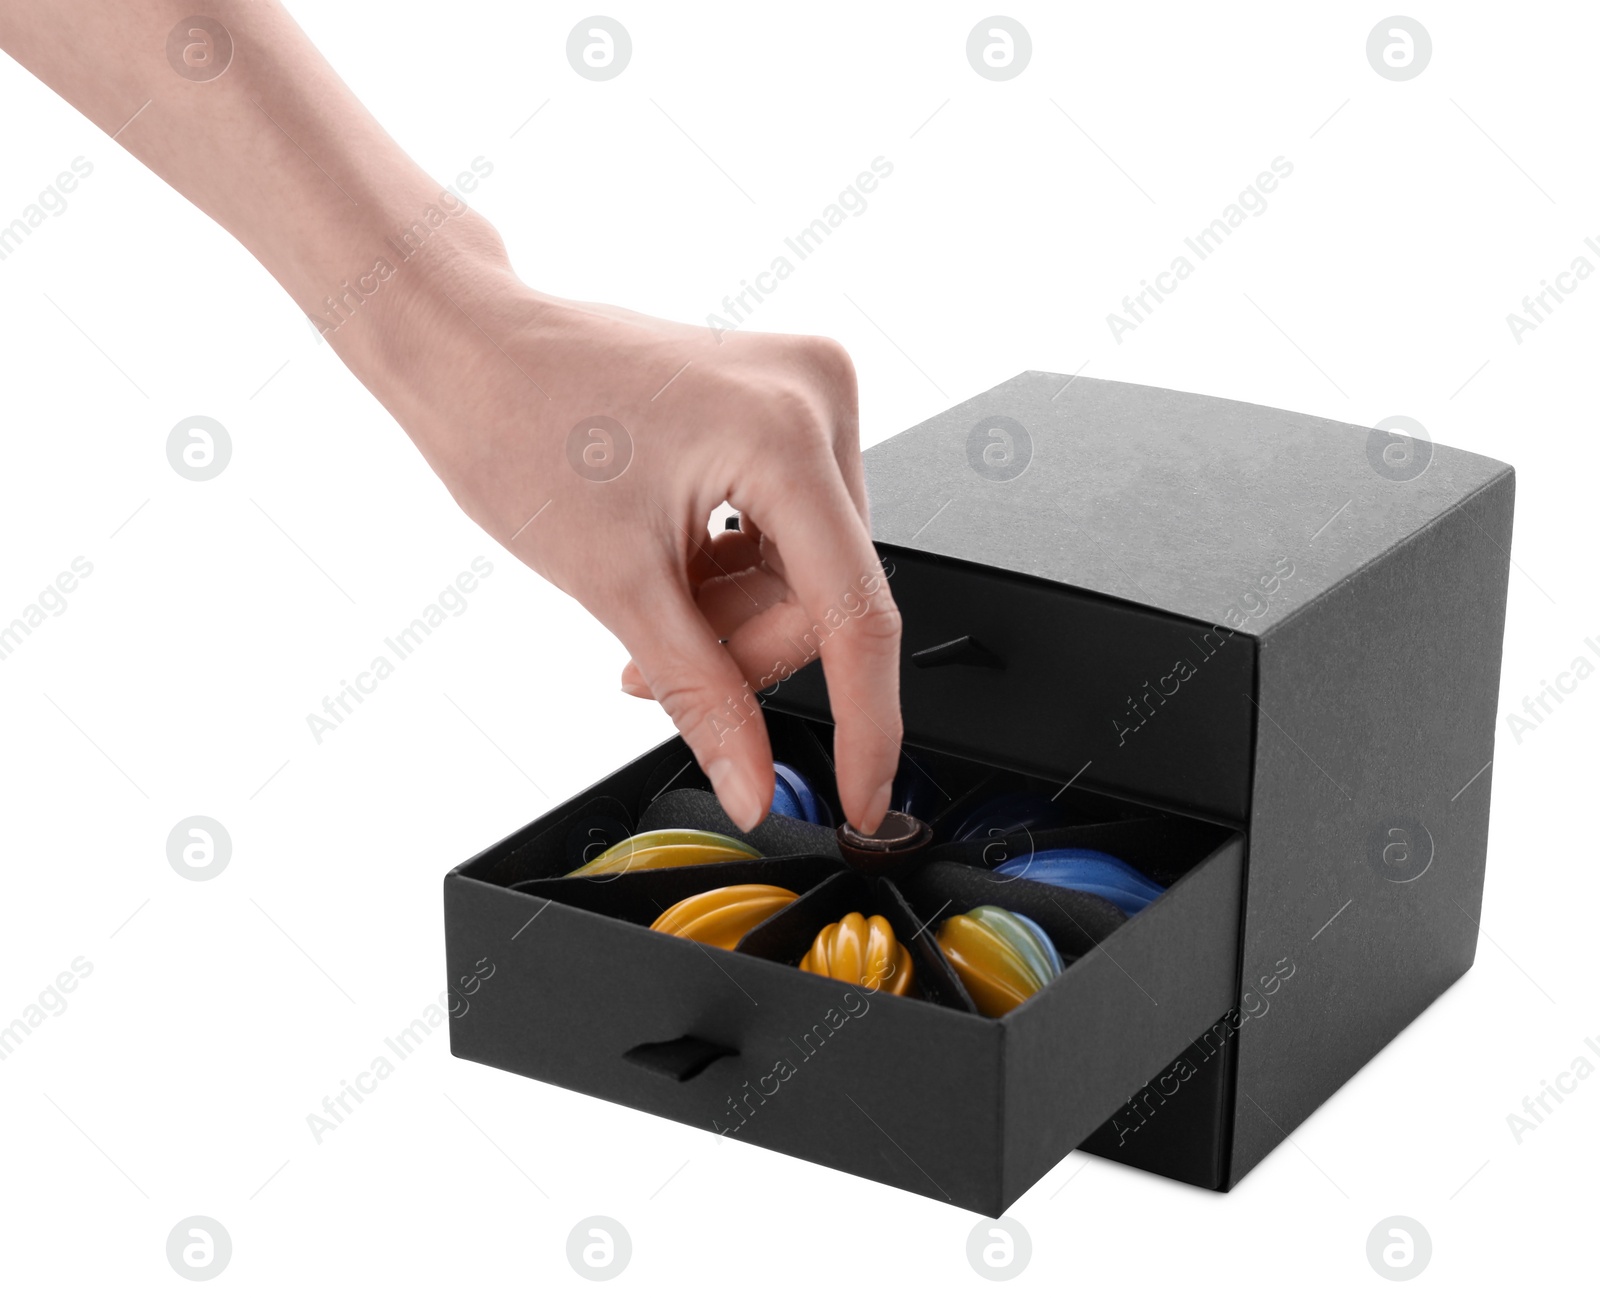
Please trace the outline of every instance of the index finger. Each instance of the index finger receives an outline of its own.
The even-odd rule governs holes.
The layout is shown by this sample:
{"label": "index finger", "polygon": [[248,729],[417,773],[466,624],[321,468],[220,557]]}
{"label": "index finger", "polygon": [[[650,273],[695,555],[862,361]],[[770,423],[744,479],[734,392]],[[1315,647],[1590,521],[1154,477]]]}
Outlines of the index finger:
{"label": "index finger", "polygon": [[901,620],[870,535],[830,451],[804,467],[791,464],[769,495],[751,500],[752,511],[782,554],[786,578],[811,624],[805,635],[820,652],[834,716],[836,777],[843,809],[851,824],[868,833],[875,831],[888,808],[903,735],[899,703]]}

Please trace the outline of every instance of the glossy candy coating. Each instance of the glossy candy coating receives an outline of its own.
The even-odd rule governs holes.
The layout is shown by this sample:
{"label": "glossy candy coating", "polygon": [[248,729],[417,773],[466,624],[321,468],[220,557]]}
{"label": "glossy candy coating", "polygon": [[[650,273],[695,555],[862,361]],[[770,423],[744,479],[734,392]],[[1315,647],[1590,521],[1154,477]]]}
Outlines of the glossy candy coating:
{"label": "glossy candy coating", "polygon": [[616,844],[586,864],[571,872],[568,877],[581,877],[701,864],[758,859],[759,853],[749,845],[727,836],[700,830],[682,829],[663,829],[635,835]]}
{"label": "glossy candy coating", "polygon": [[926,822],[932,821],[946,800],[927,774],[908,757],[902,761],[892,786],[890,808]]}
{"label": "glossy candy coating", "polygon": [[880,915],[866,919],[860,912],[851,912],[840,920],[823,928],[799,964],[801,970],[896,995],[909,995],[914,989],[914,968],[911,955],[898,940],[888,920]]}
{"label": "glossy candy coating", "polygon": [[795,768],[785,763],[774,762],[775,779],[773,800],[769,811],[775,814],[831,828],[833,824],[832,814],[826,803],[816,793],[804,775]]}
{"label": "glossy candy coating", "polygon": [[1086,849],[1061,848],[1044,850],[1010,860],[995,868],[995,873],[1006,877],[1029,880],[1098,895],[1116,905],[1127,915],[1135,915],[1164,892],[1163,888],[1118,858],[1105,853]]}
{"label": "glossy candy coating", "polygon": [[968,814],[951,837],[957,842],[1025,831],[1036,832],[1057,828],[1066,824],[1068,815],[1043,794],[1025,791],[1002,794],[986,799]]}
{"label": "glossy candy coating", "polygon": [[996,906],[983,906],[946,920],[937,931],[936,941],[983,1015],[998,1018],[1021,1004],[1063,971],[1063,964],[1053,944],[1033,920]]}
{"label": "glossy candy coating", "polygon": [[663,912],[650,927],[655,931],[698,941],[730,951],[747,932],[798,899],[795,892],[775,885],[757,884],[739,884],[712,889],[683,899]]}

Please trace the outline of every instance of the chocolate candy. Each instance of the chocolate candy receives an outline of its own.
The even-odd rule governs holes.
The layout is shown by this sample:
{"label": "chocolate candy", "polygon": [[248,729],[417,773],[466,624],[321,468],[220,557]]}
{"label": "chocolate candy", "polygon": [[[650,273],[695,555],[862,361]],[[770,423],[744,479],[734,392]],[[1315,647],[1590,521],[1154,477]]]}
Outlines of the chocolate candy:
{"label": "chocolate candy", "polygon": [[715,888],[683,899],[663,912],[651,926],[654,931],[691,939],[730,951],[747,932],[798,899],[795,892],[775,885],[741,884]]}
{"label": "chocolate candy", "polygon": [[1058,848],[1038,851],[1006,862],[995,869],[995,873],[1011,878],[1022,878],[1097,895],[1113,903],[1129,916],[1135,915],[1164,892],[1163,888],[1118,858],[1105,853],[1087,849]]}
{"label": "chocolate candy", "polygon": [[996,1019],[1024,1002],[1064,969],[1054,945],[1033,920],[997,906],[981,906],[967,913],[949,918],[937,930],[936,941],[982,1013]]}
{"label": "chocolate candy", "polygon": [[677,866],[757,859],[760,854],[748,845],[725,835],[700,830],[680,829],[664,829],[634,835],[613,846],[581,867],[571,872],[568,877],[581,877],[665,868]]}
{"label": "chocolate candy", "polygon": [[933,840],[932,830],[926,823],[906,814],[892,810],[886,812],[876,832],[869,836],[848,823],[839,826],[835,832],[840,852],[847,864],[854,869],[871,874],[887,873],[915,862]]}
{"label": "chocolate candy", "polygon": [[775,783],[773,800],[770,809],[772,813],[831,828],[833,824],[832,814],[826,803],[814,790],[804,775],[795,768],[785,763],[774,762]]}
{"label": "chocolate candy", "polygon": [[799,964],[801,970],[896,995],[908,995],[914,990],[914,969],[911,954],[898,940],[888,920],[882,916],[864,917],[860,912],[851,912],[842,919],[823,928]]}

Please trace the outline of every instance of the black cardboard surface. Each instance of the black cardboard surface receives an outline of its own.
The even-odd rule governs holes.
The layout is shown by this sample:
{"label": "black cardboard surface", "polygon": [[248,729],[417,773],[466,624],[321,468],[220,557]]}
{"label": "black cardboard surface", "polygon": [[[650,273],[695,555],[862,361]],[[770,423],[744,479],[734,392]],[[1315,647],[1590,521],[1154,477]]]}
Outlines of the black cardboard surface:
{"label": "black cardboard surface", "polygon": [[[1247,621],[1255,634],[1288,618],[1509,469],[1495,460],[1436,444],[1414,448],[1430,457],[1424,472],[1406,478],[1416,464],[1380,471],[1384,448],[1398,445],[1367,428],[1238,401],[1091,378],[1029,371],[864,452],[876,540],[1023,574],[1211,624],[1227,625],[1230,612],[1252,613],[1246,601],[1280,556],[1294,557],[1297,580]],[[992,441],[986,420],[994,414],[1014,419],[1027,431],[1026,467],[1015,477],[985,476],[972,463]],[[1314,546],[1307,539],[1328,523]]]}

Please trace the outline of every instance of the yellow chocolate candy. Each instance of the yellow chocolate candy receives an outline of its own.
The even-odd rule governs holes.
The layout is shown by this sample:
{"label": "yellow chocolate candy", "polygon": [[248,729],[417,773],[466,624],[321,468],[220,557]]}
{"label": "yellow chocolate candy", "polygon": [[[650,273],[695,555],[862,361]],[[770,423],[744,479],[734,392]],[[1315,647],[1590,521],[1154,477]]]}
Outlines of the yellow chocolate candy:
{"label": "yellow chocolate candy", "polygon": [[839,921],[828,925],[820,931],[799,966],[801,970],[896,995],[908,995],[914,990],[914,969],[911,954],[898,940],[888,920],[879,915],[868,920],[860,912],[852,912]]}
{"label": "yellow chocolate candy", "polygon": [[651,926],[652,930],[698,941],[730,951],[747,932],[797,899],[796,892],[775,885],[742,884],[721,887],[687,897],[664,911]]}
{"label": "yellow chocolate candy", "polygon": [[1031,997],[1063,968],[1059,954],[1034,923],[999,907],[984,906],[946,920],[936,932],[936,941],[981,1012],[989,1017],[1001,1017]]}
{"label": "yellow chocolate candy", "polygon": [[637,834],[616,844],[583,866],[570,872],[568,877],[593,876],[698,864],[757,859],[760,854],[748,845],[730,837],[705,831],[686,829],[669,829]]}

